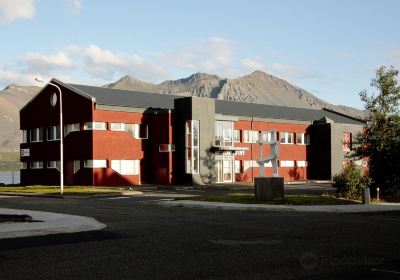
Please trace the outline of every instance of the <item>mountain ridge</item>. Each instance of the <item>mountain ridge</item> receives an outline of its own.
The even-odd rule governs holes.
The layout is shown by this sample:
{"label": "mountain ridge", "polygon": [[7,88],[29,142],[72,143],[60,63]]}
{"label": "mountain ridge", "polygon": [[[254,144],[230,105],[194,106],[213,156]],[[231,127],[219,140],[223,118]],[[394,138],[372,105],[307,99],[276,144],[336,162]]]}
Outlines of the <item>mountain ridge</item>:
{"label": "mountain ridge", "polygon": [[[206,97],[225,100],[274,105],[314,109],[320,109],[325,108],[343,114],[360,119],[366,115],[365,111],[360,110],[343,105],[334,105],[324,101],[297,86],[291,84],[284,80],[259,70],[244,76],[236,78],[226,78],[211,74],[203,73],[196,73],[185,78],[174,80],[168,80],[158,84],[151,83],[140,80],[129,75],[125,75],[113,83],[103,85],[103,87],[110,88],[128,90],[160,93],[161,94],[174,94],[184,96],[193,96]],[[0,109],[1,115],[5,115],[13,118],[14,134],[14,143],[19,143],[20,139],[19,120],[19,110],[37,94],[42,88],[34,86],[21,86],[13,83],[6,87],[0,91]],[[0,122],[0,151],[7,151],[11,150],[10,131],[10,123],[4,120]]]}

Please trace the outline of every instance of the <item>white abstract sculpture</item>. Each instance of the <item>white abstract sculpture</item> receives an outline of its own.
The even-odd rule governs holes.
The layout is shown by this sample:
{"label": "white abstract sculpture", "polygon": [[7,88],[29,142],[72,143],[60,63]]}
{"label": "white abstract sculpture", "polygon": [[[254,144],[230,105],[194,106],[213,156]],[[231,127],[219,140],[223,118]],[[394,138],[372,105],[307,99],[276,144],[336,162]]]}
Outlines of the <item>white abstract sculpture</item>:
{"label": "white abstract sculpture", "polygon": [[[256,161],[259,165],[259,176],[261,177],[265,177],[264,168],[264,164],[267,163],[271,161],[271,162],[273,169],[273,177],[279,177],[277,159],[279,155],[279,142],[277,138],[277,132],[274,128],[273,130],[260,132],[259,139],[257,142],[259,145],[259,159]],[[263,158],[262,144],[270,144],[270,156]]]}

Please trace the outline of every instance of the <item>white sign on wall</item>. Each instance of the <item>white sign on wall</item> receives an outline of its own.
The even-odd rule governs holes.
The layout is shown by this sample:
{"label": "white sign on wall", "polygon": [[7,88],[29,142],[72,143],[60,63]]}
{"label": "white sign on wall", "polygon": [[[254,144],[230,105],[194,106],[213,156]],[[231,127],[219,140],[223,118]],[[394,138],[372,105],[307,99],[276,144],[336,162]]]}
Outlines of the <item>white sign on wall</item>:
{"label": "white sign on wall", "polygon": [[30,149],[21,149],[20,153],[21,157],[26,157],[30,156]]}

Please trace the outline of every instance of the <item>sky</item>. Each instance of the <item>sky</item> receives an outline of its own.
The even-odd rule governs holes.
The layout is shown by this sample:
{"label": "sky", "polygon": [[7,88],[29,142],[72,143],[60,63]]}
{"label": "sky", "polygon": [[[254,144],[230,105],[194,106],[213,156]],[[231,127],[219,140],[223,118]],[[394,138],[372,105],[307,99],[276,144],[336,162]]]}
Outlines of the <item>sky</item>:
{"label": "sky", "polygon": [[165,80],[183,78],[198,72],[216,74],[222,77],[233,78],[249,74],[256,70],[261,70],[290,82],[333,104],[341,104],[360,108],[364,107],[357,93],[363,90],[374,91],[369,85],[378,67],[392,65],[400,70],[400,0],[282,0],[278,1],[260,0],[206,0],[198,1],[158,0],[116,0],[110,1],[88,0],[0,0],[0,89],[11,83],[23,85],[35,85],[35,76],[47,81],[54,77],[64,82],[97,85],[113,82],[127,74],[148,82],[159,83]]}

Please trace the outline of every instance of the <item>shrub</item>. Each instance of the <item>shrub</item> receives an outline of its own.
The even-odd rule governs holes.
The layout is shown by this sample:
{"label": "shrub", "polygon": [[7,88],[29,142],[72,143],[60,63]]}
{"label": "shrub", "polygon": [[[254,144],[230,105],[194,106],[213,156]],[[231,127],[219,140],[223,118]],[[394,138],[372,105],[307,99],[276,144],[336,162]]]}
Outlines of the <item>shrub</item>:
{"label": "shrub", "polygon": [[361,168],[357,166],[354,162],[350,162],[350,163],[346,165],[340,173],[334,175],[333,180],[333,186],[336,190],[338,196],[348,199],[360,199],[361,195],[363,189],[368,187],[370,183],[370,179],[367,175],[362,172]]}

